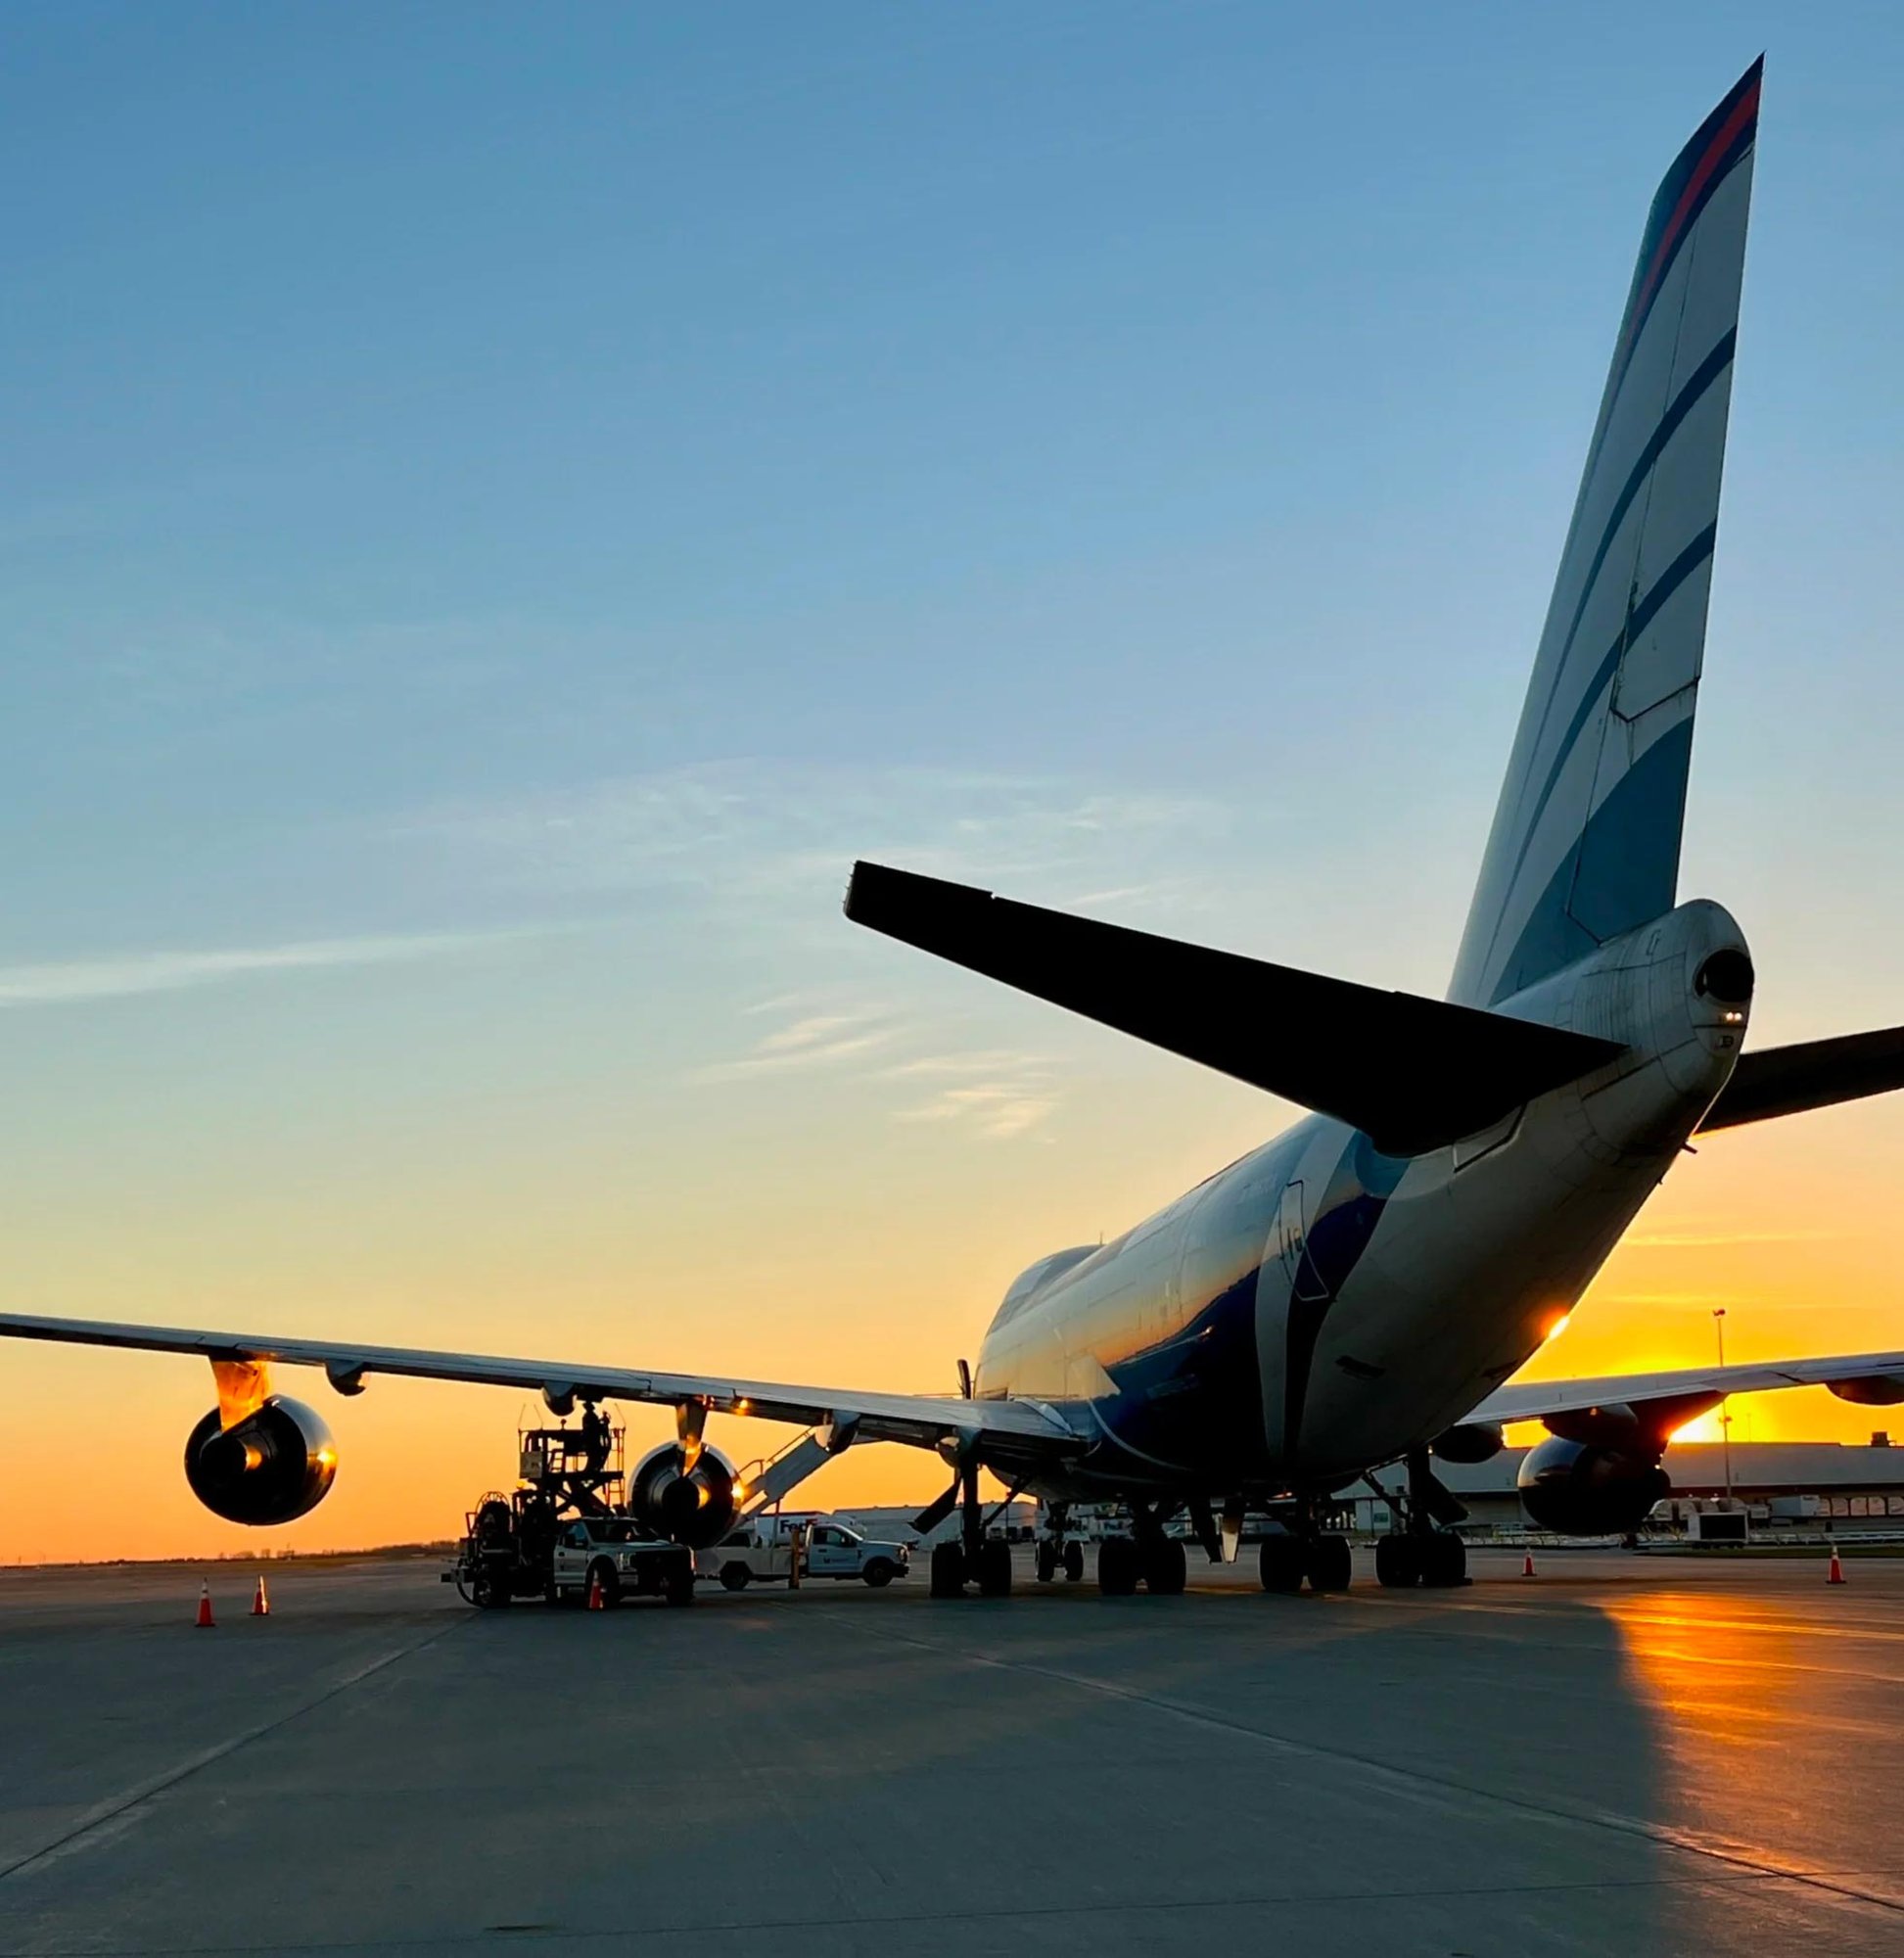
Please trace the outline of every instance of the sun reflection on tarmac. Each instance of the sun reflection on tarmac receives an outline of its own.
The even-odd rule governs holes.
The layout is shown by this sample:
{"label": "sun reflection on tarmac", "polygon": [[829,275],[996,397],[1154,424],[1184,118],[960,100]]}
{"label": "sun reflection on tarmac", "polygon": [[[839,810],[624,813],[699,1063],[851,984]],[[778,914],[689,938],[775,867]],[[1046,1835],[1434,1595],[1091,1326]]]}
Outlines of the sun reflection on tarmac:
{"label": "sun reflection on tarmac", "polygon": [[1867,1857],[1868,1793],[1895,1746],[1894,1714],[1904,1678],[1904,1623],[1855,1608],[1827,1609],[1822,1578],[1817,1598],[1793,1588],[1788,1600],[1700,1585],[1604,1596],[1597,1601],[1619,1634],[1636,1690],[1652,1711],[1665,1813],[1701,1844],[1745,1855],[1759,1865],[1806,1875],[1855,1867]]}

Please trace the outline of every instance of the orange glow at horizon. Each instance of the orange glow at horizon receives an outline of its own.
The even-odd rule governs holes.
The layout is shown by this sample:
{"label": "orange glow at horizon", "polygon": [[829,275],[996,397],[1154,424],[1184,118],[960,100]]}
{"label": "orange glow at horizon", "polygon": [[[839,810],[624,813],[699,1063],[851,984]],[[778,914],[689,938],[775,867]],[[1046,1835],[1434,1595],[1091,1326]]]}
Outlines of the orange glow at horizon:
{"label": "orange glow at horizon", "polygon": [[[1080,1118],[1051,1142],[963,1145],[943,1126],[862,1124],[850,1100],[821,1106],[811,1079],[750,1103],[754,1127],[736,1136],[729,1107],[698,1138],[677,1127],[652,1145],[579,1123],[576,1141],[551,1161],[523,1144],[429,1187],[398,1162],[370,1160],[361,1179],[302,1193],[280,1150],[259,1168],[270,1196],[219,1210],[215,1233],[176,1201],[126,1212],[119,1235],[88,1232],[45,1203],[8,1213],[9,1293],[80,1314],[711,1374],[944,1394],[1013,1275],[1035,1256],[1143,1216],[1273,1128],[1255,1098],[1196,1086],[1152,1062],[1137,1123],[1131,1084],[1107,1075],[1101,1107],[1079,1090]],[[334,1430],[341,1464],[332,1495],[297,1524],[250,1532],[200,1510],[178,1469],[182,1440],[217,1396],[203,1359],[1,1344],[0,1480],[34,1497],[7,1507],[0,1562],[318,1551],[454,1537],[481,1493],[515,1482],[517,1426],[540,1420],[539,1402],[508,1390],[372,1375],[361,1398],[334,1397],[318,1371],[282,1366],[272,1384],[316,1406]],[[1593,1376],[1712,1363],[1712,1307],[1725,1304],[1729,1361],[1897,1349],[1904,1315],[1886,1182],[1904,1155],[1904,1111],[1876,1104],[1711,1138],[1670,1176],[1566,1322],[1566,1338],[1545,1341],[1521,1377]],[[927,1504],[943,1491],[944,1467],[928,1452],[861,1443],[832,1460],[791,1500],[807,1508]],[[1732,1440],[1866,1440],[1885,1417],[1811,1388],[1732,1399]],[[794,1429],[715,1414],[707,1438],[740,1462],[772,1455]],[[624,1406],[629,1459],[675,1436],[672,1409]],[[75,1414],[112,1432],[113,1448],[53,1478],[44,1467],[68,1457]],[[216,1207],[232,1165],[211,1160],[204,1202]],[[730,1191],[747,1191],[747,1229],[733,1230]],[[507,1126],[464,1123],[479,1146]],[[1703,1417],[1687,1437],[1718,1436],[1715,1417]]]}

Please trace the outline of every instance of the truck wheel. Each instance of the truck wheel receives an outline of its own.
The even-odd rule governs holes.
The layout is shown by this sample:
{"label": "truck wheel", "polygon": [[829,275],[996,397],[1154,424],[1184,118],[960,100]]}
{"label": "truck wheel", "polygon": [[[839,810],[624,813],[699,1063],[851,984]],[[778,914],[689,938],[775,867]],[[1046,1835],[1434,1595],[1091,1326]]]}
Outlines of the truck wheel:
{"label": "truck wheel", "polygon": [[507,1582],[488,1572],[482,1572],[476,1578],[473,1586],[475,1601],[480,1608],[498,1608],[508,1606],[511,1596]]}
{"label": "truck wheel", "polygon": [[694,1601],[694,1579],[691,1571],[673,1573],[667,1579],[664,1586],[664,1596],[666,1604],[671,1607],[690,1607]]}
{"label": "truck wheel", "polygon": [[898,1573],[897,1568],[888,1559],[878,1558],[869,1562],[861,1573],[864,1582],[871,1588],[883,1588],[890,1584]]}
{"label": "truck wheel", "polygon": [[589,1585],[599,1584],[603,1607],[606,1610],[615,1608],[621,1604],[621,1588],[619,1574],[607,1560],[599,1560],[589,1568]]}
{"label": "truck wheel", "polygon": [[731,1592],[739,1592],[745,1589],[750,1581],[752,1573],[748,1565],[741,1562],[730,1562],[722,1566],[720,1572],[720,1581],[724,1590]]}

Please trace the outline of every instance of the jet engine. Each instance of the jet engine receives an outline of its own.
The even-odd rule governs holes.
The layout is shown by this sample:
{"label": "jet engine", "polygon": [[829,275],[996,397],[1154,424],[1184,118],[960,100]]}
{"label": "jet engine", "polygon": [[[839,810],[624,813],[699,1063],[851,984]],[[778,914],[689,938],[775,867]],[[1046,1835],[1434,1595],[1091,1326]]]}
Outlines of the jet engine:
{"label": "jet engine", "polygon": [[185,1447],[184,1468],[189,1486],[203,1505],[225,1519],[254,1526],[286,1523],[311,1511],[329,1491],[336,1473],[337,1452],[327,1425],[311,1408],[290,1398],[271,1396],[228,1428],[221,1425],[220,1411],[213,1409],[194,1428]]}
{"label": "jet engine", "polygon": [[628,1504],[639,1521],[662,1536],[694,1549],[712,1548],[731,1528],[737,1509],[735,1467],[717,1450],[703,1444],[692,1456],[679,1444],[662,1444],[640,1460],[630,1480]]}
{"label": "jet engine", "polygon": [[1656,1503],[1670,1493],[1671,1480],[1655,1460],[1630,1450],[1554,1437],[1540,1444],[1522,1460],[1516,1485],[1526,1514],[1538,1526],[1565,1534],[1583,1536],[1624,1534],[1637,1530]]}

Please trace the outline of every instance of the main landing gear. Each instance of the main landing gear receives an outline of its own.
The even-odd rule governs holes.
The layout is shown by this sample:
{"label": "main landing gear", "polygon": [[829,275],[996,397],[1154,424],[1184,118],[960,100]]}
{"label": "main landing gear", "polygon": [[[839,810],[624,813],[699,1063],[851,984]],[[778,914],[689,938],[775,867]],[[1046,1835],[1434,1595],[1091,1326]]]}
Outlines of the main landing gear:
{"label": "main landing gear", "polygon": [[1098,1588],[1103,1596],[1130,1596],[1141,1585],[1151,1596],[1180,1596],[1184,1591],[1187,1571],[1186,1553],[1183,1540],[1169,1535],[1163,1527],[1170,1512],[1133,1504],[1133,1534],[1104,1537],[1099,1546],[1097,1563]]}
{"label": "main landing gear", "polygon": [[1376,1571],[1378,1583],[1386,1588],[1457,1588],[1466,1583],[1465,1541],[1444,1524],[1462,1520],[1467,1512],[1433,1474],[1425,1449],[1416,1449],[1407,1457],[1408,1488],[1406,1498],[1388,1493],[1388,1500],[1402,1509],[1403,1527],[1382,1536],[1376,1543]]}
{"label": "main landing gear", "polygon": [[1345,1536],[1307,1529],[1293,1530],[1275,1525],[1260,1543],[1260,1573],[1263,1590],[1291,1596],[1300,1592],[1306,1581],[1317,1594],[1346,1591],[1350,1587],[1352,1568],[1350,1546]]}
{"label": "main landing gear", "polygon": [[934,1545],[929,1565],[929,1595],[936,1599],[963,1596],[967,1582],[975,1583],[981,1597],[1008,1597],[1012,1587],[1011,1546],[1001,1538],[986,1538],[978,1492],[976,1464],[960,1469],[958,1487],[961,1526],[959,1538]]}

